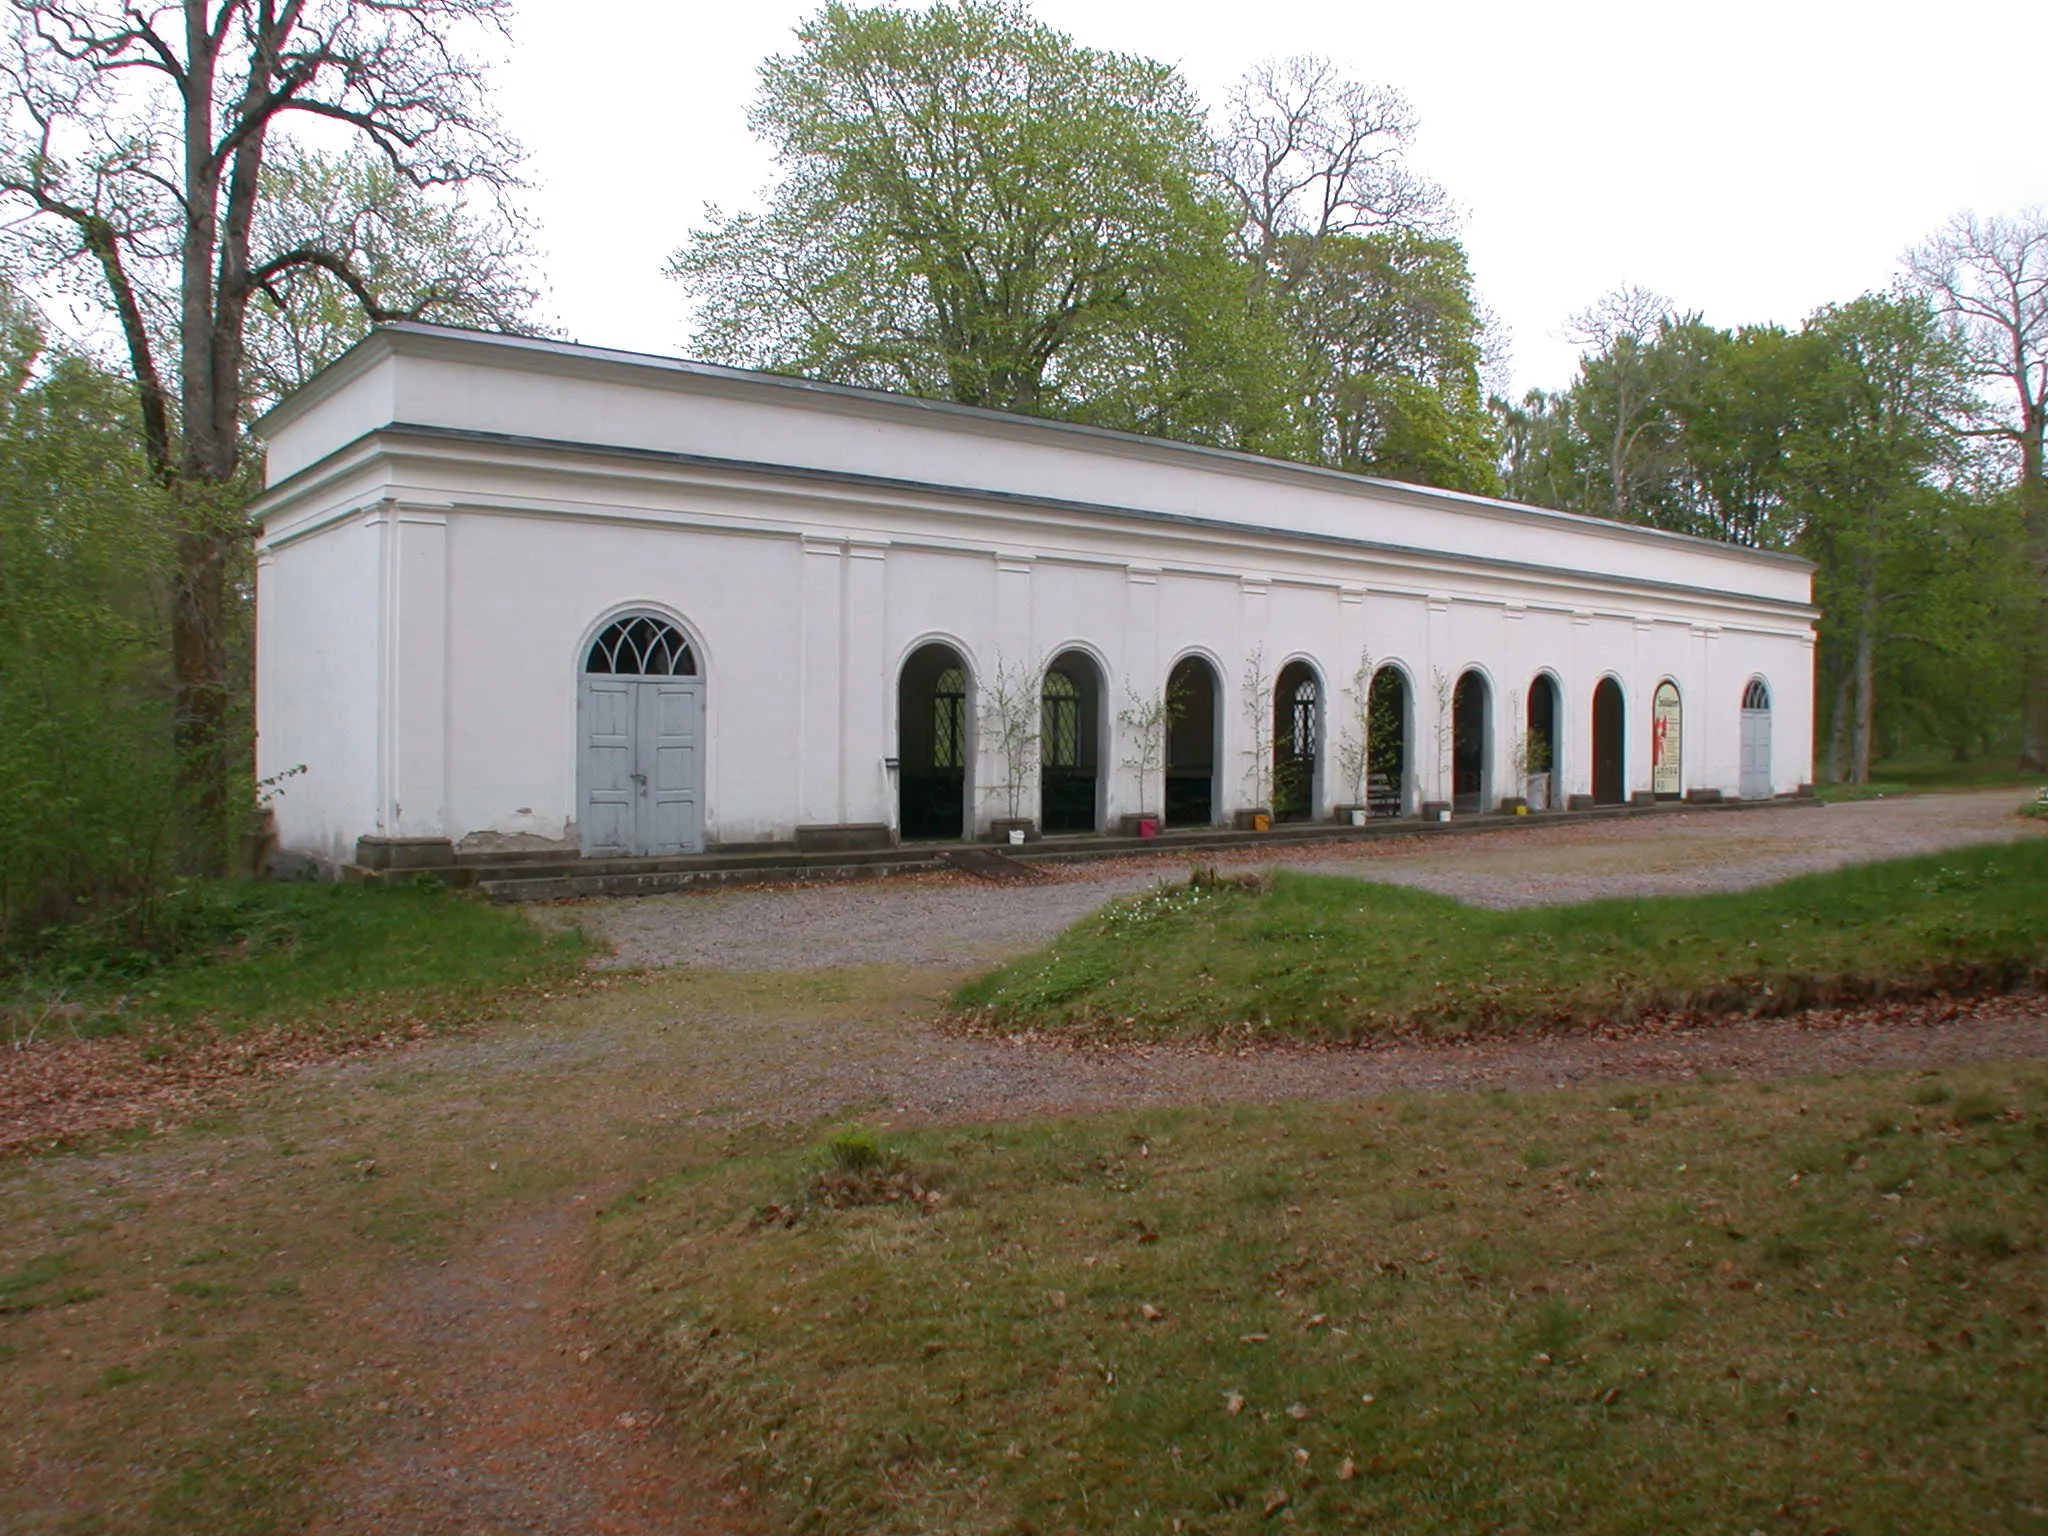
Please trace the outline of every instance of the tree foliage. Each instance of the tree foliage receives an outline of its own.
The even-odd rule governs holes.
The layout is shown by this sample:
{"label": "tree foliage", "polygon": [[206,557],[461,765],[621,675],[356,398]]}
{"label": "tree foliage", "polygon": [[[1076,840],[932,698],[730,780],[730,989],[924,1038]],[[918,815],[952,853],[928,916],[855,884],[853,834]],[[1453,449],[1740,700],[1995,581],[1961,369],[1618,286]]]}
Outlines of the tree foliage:
{"label": "tree foliage", "polygon": [[1010,410],[1207,432],[1173,375],[1198,366],[1213,375],[1241,336],[1228,283],[1229,214],[1204,177],[1207,148],[1199,105],[1173,70],[1143,58],[1083,48],[1006,0],[963,0],[919,13],[831,4],[800,29],[798,51],[766,61],[752,127],[776,147],[780,179],[764,212],[713,217],[673,259],[672,270],[696,285],[703,318],[698,345],[721,360]]}
{"label": "tree foliage", "polygon": [[1347,82],[1326,60],[1300,59],[1256,68],[1230,100],[1222,139],[1211,139],[1199,101],[1169,66],[1082,47],[1006,0],[960,0],[917,13],[831,4],[800,29],[798,51],[766,62],[752,125],[776,149],[779,177],[763,211],[712,215],[670,263],[699,301],[698,349],[722,361],[1482,489],[1495,487],[1490,432],[1478,380],[1483,326],[1461,247],[1443,230],[1443,196],[1407,165],[1413,115],[1398,95]]}
{"label": "tree foliage", "polygon": [[420,295],[396,301],[378,290],[375,254],[343,243],[353,227],[345,203],[292,215],[269,207],[279,179],[272,155],[293,122],[362,146],[411,189],[506,187],[515,150],[494,125],[477,67],[460,51],[463,35],[502,24],[508,0],[181,0],[144,9],[110,0],[13,0],[10,29],[0,43],[0,201],[9,207],[15,257],[31,280],[63,284],[104,308],[133,384],[145,463],[178,508],[170,620],[179,755],[191,799],[195,859],[218,867],[229,843],[229,787],[235,775],[236,660],[247,530],[240,516],[253,311],[331,279],[372,318],[415,311]]}
{"label": "tree foliage", "polygon": [[2023,661],[2025,702],[2021,762],[2030,771],[2048,770],[2048,209],[2035,208],[2010,218],[1961,214],[1907,258],[1908,272],[1952,327],[1967,373],[1983,394],[1989,413],[1971,429],[1999,445],[2006,463],[2032,581],[2025,615],[2014,632]]}
{"label": "tree foliage", "polygon": [[0,291],[0,956],[33,945],[40,932],[81,912],[147,907],[162,889],[171,859],[177,806],[166,641],[171,518],[142,453],[131,389],[80,355],[46,351],[42,322],[17,296]]}

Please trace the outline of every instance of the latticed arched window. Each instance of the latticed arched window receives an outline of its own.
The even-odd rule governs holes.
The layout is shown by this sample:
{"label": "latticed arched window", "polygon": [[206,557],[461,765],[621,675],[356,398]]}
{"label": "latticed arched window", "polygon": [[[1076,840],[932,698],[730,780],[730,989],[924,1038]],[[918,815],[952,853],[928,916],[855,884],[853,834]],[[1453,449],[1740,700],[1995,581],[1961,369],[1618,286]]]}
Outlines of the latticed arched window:
{"label": "latticed arched window", "polygon": [[646,615],[632,615],[612,622],[596,637],[586,658],[585,673],[630,676],[697,676],[697,664],[688,642],[674,626],[661,619]]}
{"label": "latticed arched window", "polygon": [[1314,678],[1304,678],[1296,685],[1291,702],[1289,736],[1286,748],[1294,757],[1309,757],[1315,754],[1317,719],[1317,686]]}
{"label": "latticed arched window", "polygon": [[1742,708],[1746,710],[1768,710],[1770,706],[1769,688],[1762,678],[1754,678],[1747,684],[1742,701]]}
{"label": "latticed arched window", "polygon": [[1065,671],[1052,668],[1045,676],[1042,697],[1043,704],[1041,747],[1043,764],[1051,767],[1068,768],[1079,766],[1079,688]]}
{"label": "latticed arched window", "polygon": [[958,667],[949,667],[939,673],[934,685],[933,704],[933,768],[964,769],[966,746],[965,705],[966,697],[964,670]]}

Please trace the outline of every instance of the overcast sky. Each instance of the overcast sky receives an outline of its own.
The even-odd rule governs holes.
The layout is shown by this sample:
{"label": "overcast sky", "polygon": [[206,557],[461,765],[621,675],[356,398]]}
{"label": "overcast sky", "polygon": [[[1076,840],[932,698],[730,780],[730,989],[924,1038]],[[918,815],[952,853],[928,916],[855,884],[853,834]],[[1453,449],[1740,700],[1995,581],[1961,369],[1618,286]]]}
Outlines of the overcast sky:
{"label": "overcast sky", "polygon": [[[1713,5],[1597,0],[1376,7],[1354,3],[1213,4],[1187,0],[1038,0],[1037,15],[1088,45],[1143,53],[1176,64],[1212,106],[1253,61],[1299,53],[1326,54],[1359,79],[1401,89],[1421,118],[1415,161],[1457,201],[1481,299],[1507,324],[1514,388],[1565,384],[1575,363],[1567,317],[1622,282],[1649,287],[1720,325],[1798,320],[1816,306],[1890,283],[1901,252],[1961,208],[2001,213],[2048,202],[2048,140],[2039,81],[2048,52],[2048,2],[2015,0],[1905,5],[1879,0],[1725,0]],[[750,206],[772,169],[743,122],[763,56],[787,49],[812,0],[755,0],[739,6],[650,0],[521,0],[511,58],[495,75],[503,120],[526,144],[552,319],[577,341],[671,354],[689,351],[686,295],[660,268],[709,203]]]}

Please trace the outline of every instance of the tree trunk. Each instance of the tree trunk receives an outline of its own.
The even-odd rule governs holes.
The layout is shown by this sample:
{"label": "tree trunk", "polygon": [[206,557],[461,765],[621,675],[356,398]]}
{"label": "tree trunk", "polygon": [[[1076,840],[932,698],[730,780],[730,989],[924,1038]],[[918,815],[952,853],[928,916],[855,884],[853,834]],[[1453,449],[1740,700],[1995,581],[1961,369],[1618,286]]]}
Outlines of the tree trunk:
{"label": "tree trunk", "polygon": [[1866,591],[1860,617],[1853,674],[1855,700],[1850,771],[1850,782],[1861,785],[1869,782],[1873,752],[1874,730],[1876,629],[1878,617],[1878,603],[1873,583]]}
{"label": "tree trunk", "polygon": [[2023,733],[2019,767],[2023,772],[2048,772],[2048,466],[2044,466],[2044,415],[2048,415],[2048,405],[2034,404],[2027,409],[2021,435],[2022,459],[2019,494],[2024,523],[2027,554],[2034,579],[2035,600],[2028,634],[2021,639],[2025,647]]}
{"label": "tree trunk", "polygon": [[1853,673],[1853,669],[1844,672],[1837,685],[1830,716],[1828,759],[1828,776],[1831,782],[1845,782],[1848,768],[1849,719]]}

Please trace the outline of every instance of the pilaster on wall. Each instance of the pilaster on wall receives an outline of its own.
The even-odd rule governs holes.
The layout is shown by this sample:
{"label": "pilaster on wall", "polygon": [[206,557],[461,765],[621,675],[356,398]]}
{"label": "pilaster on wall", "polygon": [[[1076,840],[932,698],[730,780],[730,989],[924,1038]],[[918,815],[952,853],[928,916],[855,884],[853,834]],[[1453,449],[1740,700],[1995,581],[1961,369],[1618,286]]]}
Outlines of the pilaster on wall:
{"label": "pilaster on wall", "polygon": [[[1261,796],[1258,785],[1270,775],[1271,742],[1266,739],[1270,724],[1261,729],[1260,714],[1269,722],[1274,708],[1271,695],[1278,664],[1271,650],[1271,578],[1260,573],[1240,576],[1238,643],[1234,675],[1222,679],[1227,712],[1223,722],[1223,809],[1270,807],[1271,789],[1269,782]],[[1255,698],[1250,689],[1255,670],[1258,674],[1258,693]],[[1266,758],[1262,773],[1258,757]]]}
{"label": "pilaster on wall", "polygon": [[1426,600],[1426,644],[1422,665],[1425,673],[1417,682],[1418,702],[1417,712],[1422,721],[1417,761],[1421,766],[1422,784],[1421,801],[1451,801],[1453,794],[1453,755],[1454,729],[1449,716],[1454,699],[1458,660],[1450,649],[1451,601],[1447,594],[1430,593]]}
{"label": "pilaster on wall", "polygon": [[842,655],[845,641],[844,546],[840,541],[807,538],[802,541],[800,674],[797,680],[799,703],[799,824],[836,824],[844,822],[845,762],[843,720]]}
{"label": "pilaster on wall", "polygon": [[1141,749],[1119,717],[1136,702],[1141,709],[1153,697],[1163,697],[1167,680],[1159,633],[1159,567],[1134,565],[1126,566],[1125,678],[1105,681],[1114,692],[1104,706],[1110,727],[1105,739],[1104,762],[1113,775],[1107,807],[1108,826],[1114,829],[1118,815],[1164,812],[1164,742],[1160,744],[1157,764],[1147,783],[1141,784],[1136,770],[1126,765],[1138,758]]}
{"label": "pilaster on wall", "polygon": [[450,504],[390,499],[367,514],[365,524],[379,542],[377,832],[386,837],[439,838],[448,836],[448,566],[447,543]]}
{"label": "pilaster on wall", "polygon": [[887,824],[894,821],[893,785],[884,764],[897,750],[888,728],[894,689],[886,645],[886,544],[849,540],[843,563],[842,633],[840,690],[840,731],[850,770],[842,776],[845,799],[838,821]]}

